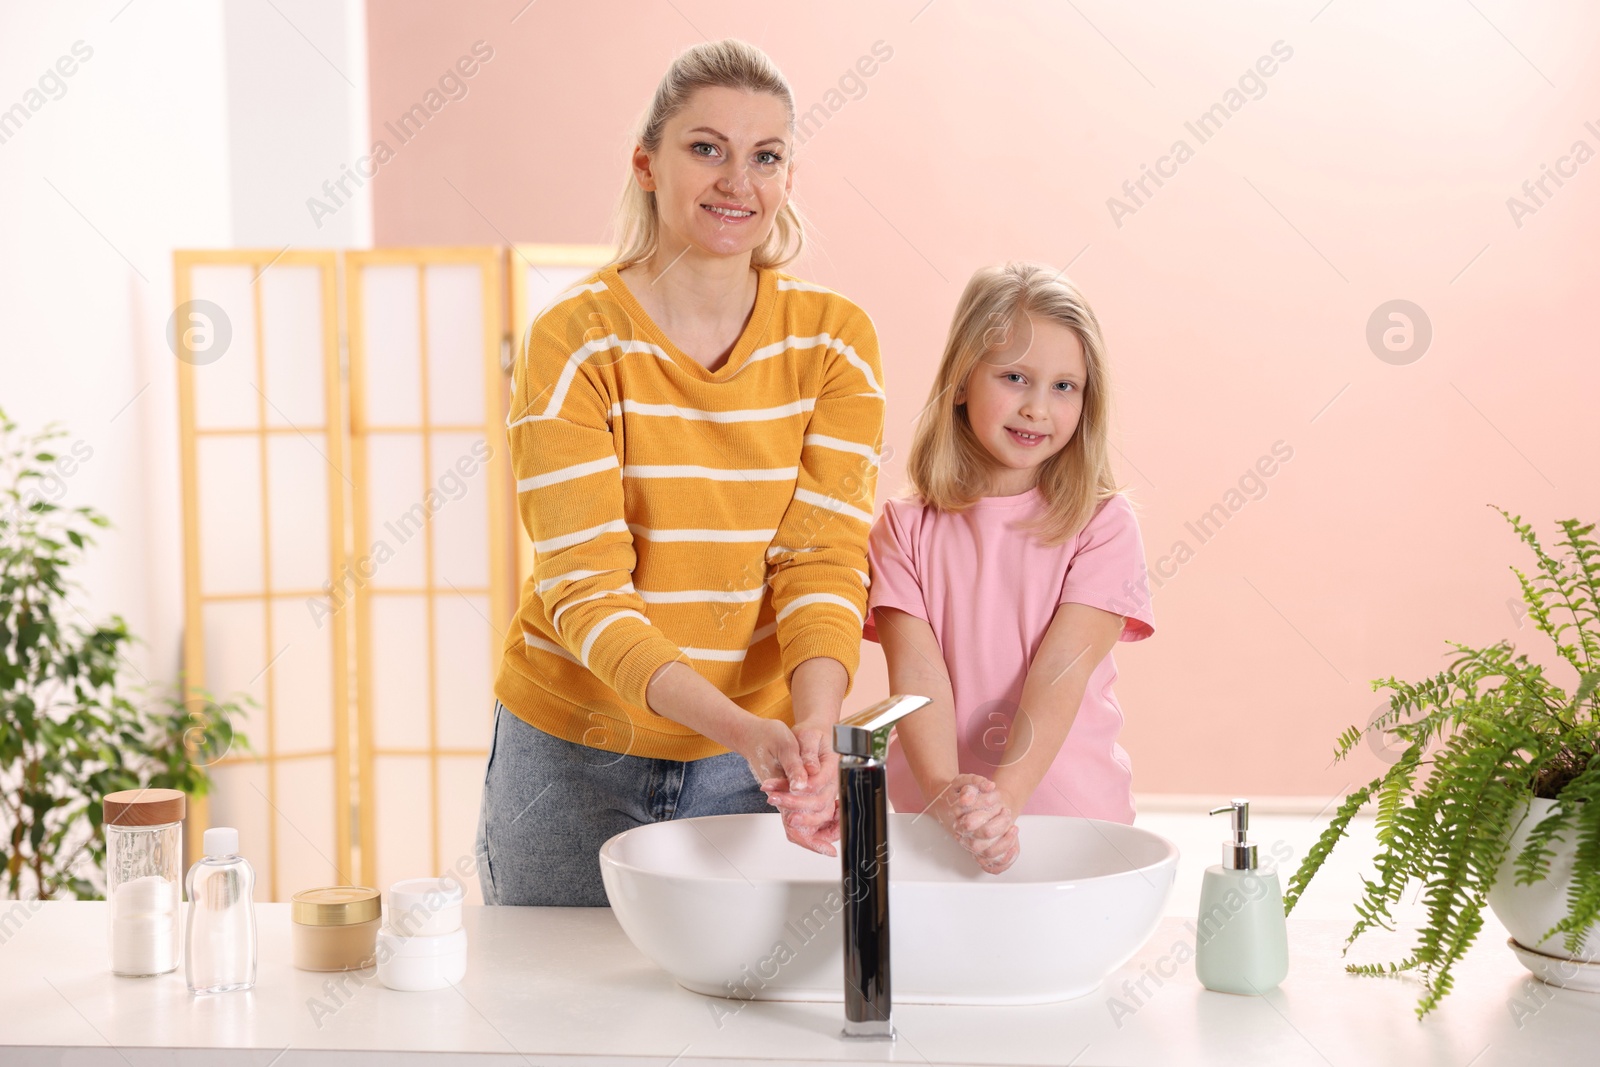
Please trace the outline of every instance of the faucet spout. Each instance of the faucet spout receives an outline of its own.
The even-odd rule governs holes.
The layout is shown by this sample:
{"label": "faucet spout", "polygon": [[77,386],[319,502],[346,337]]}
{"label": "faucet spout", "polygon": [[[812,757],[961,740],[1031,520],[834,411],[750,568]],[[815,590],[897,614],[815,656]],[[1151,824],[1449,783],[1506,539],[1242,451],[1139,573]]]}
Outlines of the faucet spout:
{"label": "faucet spout", "polygon": [[931,702],[929,697],[911,695],[895,695],[843,719],[834,728],[834,749],[841,755],[883,760],[892,727],[901,719]]}
{"label": "faucet spout", "polygon": [[894,1041],[890,976],[889,857],[885,756],[890,733],[898,720],[932,702],[925,696],[897,695],[849,716],[834,727],[834,748],[841,755],[839,772],[840,842],[844,904],[845,1037]]}

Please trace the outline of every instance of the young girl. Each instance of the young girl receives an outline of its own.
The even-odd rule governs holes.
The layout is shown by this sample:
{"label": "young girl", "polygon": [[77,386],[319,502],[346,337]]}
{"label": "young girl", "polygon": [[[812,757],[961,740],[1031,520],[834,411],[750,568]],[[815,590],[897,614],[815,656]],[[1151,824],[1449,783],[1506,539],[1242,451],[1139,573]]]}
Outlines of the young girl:
{"label": "young girl", "polygon": [[1132,508],[1114,484],[1108,453],[1109,399],[1105,347],[1095,315],[1076,287],[1049,268],[1024,262],[978,270],[962,294],[929,401],[918,420],[908,467],[911,495],[888,502],[869,535],[871,581],[865,635],[884,647],[893,692],[927,694],[934,704],[901,722],[888,756],[889,796],[897,811],[929,811],[993,874],[1007,869],[1019,854],[1016,814],[1057,814],[1132,823],[1131,762],[1116,740],[1123,717],[1111,688],[1117,673],[1110,651],[1117,640],[1140,640],[1154,633],[1141,537]]}

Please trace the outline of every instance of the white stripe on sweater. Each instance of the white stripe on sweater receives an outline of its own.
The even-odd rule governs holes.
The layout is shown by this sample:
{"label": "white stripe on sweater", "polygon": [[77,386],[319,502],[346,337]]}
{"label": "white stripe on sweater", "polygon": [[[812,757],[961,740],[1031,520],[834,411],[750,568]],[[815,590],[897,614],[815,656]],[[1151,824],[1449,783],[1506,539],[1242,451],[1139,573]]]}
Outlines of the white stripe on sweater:
{"label": "white stripe on sweater", "polygon": [[550,486],[619,467],[618,462],[614,454],[599,459],[576,464],[540,475],[518,480],[517,489],[519,493]]}
{"label": "white stripe on sweater", "polygon": [[613,405],[613,413],[674,417],[690,420],[726,423],[764,421],[769,421],[792,417],[813,410],[815,403],[814,398],[804,398],[787,404],[764,408],[718,411],[685,407],[669,404],[650,404],[624,399],[620,405]]}
{"label": "white stripe on sweater", "polygon": [[795,554],[818,551],[817,547],[811,546],[795,548],[791,548],[780,546],[771,546],[766,551],[765,556],[770,561],[774,556],[785,554]]}
{"label": "white stripe on sweater", "polygon": [[776,632],[776,623],[770,623],[754,631],[746,650],[720,650],[684,647],[683,651],[689,658],[730,662],[742,662],[746,657],[748,651]]}
{"label": "white stripe on sweater", "polygon": [[657,542],[713,542],[726,543],[769,542],[776,533],[776,529],[754,530],[729,530],[684,528],[654,529],[638,524],[628,524],[628,528],[635,536]]}
{"label": "white stripe on sweater", "polygon": [[601,535],[614,532],[624,532],[629,529],[624,520],[618,519],[566,534],[534,542],[535,553],[551,552],[571,547],[592,540]]}
{"label": "white stripe on sweater", "polygon": [[796,488],[794,499],[840,514],[846,515],[870,525],[874,518],[870,513],[844,502],[804,488]]}
{"label": "white stripe on sweater", "polygon": [[556,383],[550,400],[543,414],[547,416],[559,415],[564,399],[579,368],[589,357],[597,353],[616,349],[623,355],[639,353],[650,353],[667,362],[671,362],[671,356],[658,346],[639,340],[621,340],[613,333],[585,344],[569,355]]}
{"label": "white stripe on sweater", "polygon": [[730,469],[690,465],[630,465],[623,466],[622,473],[625,478],[696,478],[721,481],[786,481],[798,477],[798,467],[776,468]]}
{"label": "white stripe on sweater", "polygon": [[854,349],[837,338],[830,342],[828,346],[839,351],[851,365],[857,368],[863,375],[870,387],[873,395],[881,399],[884,395],[883,388],[874,375],[870,366],[858,356]]}
{"label": "white stripe on sweater", "polygon": [[551,578],[538,581],[536,585],[536,592],[541,595],[561,582],[578,580],[608,572],[596,570],[573,570]]}
{"label": "white stripe on sweater", "polygon": [[803,437],[802,446],[814,446],[852,453],[867,458],[872,466],[878,466],[880,462],[880,455],[872,446],[821,434],[807,434]]}
{"label": "white stripe on sweater", "polygon": [[858,622],[862,621],[861,613],[854,603],[841,596],[830,593],[809,593],[796,598],[788,603],[777,615],[777,619],[781,621],[801,607],[816,603],[829,603],[838,605],[846,608],[857,618]]}
{"label": "white stripe on sweater", "polygon": [[859,357],[853,348],[841,339],[824,332],[810,337],[787,336],[782,340],[756,349],[746,361],[746,365],[775,356],[792,349],[802,349],[820,346],[838,351],[849,363],[861,372],[872,390],[868,395],[883,397],[883,391],[869,365]]}
{"label": "white stripe on sweater", "polygon": [[784,291],[788,290],[823,293],[833,295],[838,295],[832,290],[824,287],[798,280],[784,279],[779,279],[777,286],[778,291]]}
{"label": "white stripe on sweater", "polygon": [[747,603],[761,600],[765,590],[763,586],[752,589],[719,591],[711,590],[651,591],[639,590],[638,594],[645,603]]}
{"label": "white stripe on sweater", "polygon": [[681,649],[687,658],[694,659],[727,662],[742,662],[746,656],[746,650],[730,650],[710,649],[686,646]]}
{"label": "white stripe on sweater", "polygon": [[628,582],[623,587],[606,589],[580,598],[563,603],[551,616],[551,624],[559,628],[559,619],[568,609],[579,604],[609,596],[628,595],[635,592],[632,582]]}
{"label": "white stripe on sweater", "polygon": [[580,655],[580,659],[584,667],[589,667],[589,656],[596,639],[610,624],[620,619],[629,618],[635,618],[649,625],[649,620],[641,613],[631,610],[624,610],[607,616],[595,624],[588,632],[583,642]]}
{"label": "white stripe on sweater", "polygon": [[525,645],[556,655],[576,665],[580,661],[564,648],[532,633],[525,631],[523,633]]}

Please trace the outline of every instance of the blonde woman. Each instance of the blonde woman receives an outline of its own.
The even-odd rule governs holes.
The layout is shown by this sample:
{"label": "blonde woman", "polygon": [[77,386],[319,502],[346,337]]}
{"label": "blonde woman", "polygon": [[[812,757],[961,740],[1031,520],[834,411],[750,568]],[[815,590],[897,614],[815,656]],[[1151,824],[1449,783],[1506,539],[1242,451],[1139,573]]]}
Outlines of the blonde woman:
{"label": "blonde woman", "polygon": [[1154,633],[1141,538],[1132,507],[1115,486],[1108,454],[1110,398],[1106,350],[1097,319],[1081,293],[1057,271],[1034,264],[1014,263],[978,270],[959,302],[928,405],[918,422],[908,466],[912,496],[890,501],[871,532],[872,584],[867,636],[882,643],[893,691],[929,694],[935,704],[902,722],[888,757],[889,796],[897,811],[931,811],[990,874],[1005,871],[1020,853],[1015,815],[1038,812],[1132,823],[1131,762],[1116,741],[1123,717],[1112,687],[1118,673],[1109,651],[1118,640],[1140,640]]}
{"label": "blonde woman", "polygon": [[798,845],[834,855],[837,778],[830,734],[857,667],[867,595],[866,546],[883,425],[884,395],[876,335],[870,319],[848,299],[782,272],[804,244],[803,224],[792,203],[795,108],[790,87],[766,55],[744,42],[727,40],[698,46],[678,57],[659,84],[640,132],[620,210],[620,247],[613,263],[564,293],[532,322],[516,360],[508,431],[521,515],[537,557],[505,642],[479,829],[480,879],[486,901],[500,904],[605,905],[597,849],[616,833],[655,819],[770,810],[768,796],[785,796],[784,831]]}

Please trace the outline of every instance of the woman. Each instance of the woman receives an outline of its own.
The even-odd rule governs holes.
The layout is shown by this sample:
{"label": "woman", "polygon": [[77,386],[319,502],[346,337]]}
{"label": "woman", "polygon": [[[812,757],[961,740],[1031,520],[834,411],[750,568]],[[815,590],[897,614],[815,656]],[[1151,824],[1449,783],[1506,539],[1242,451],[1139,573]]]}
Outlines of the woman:
{"label": "woman", "polygon": [[836,765],[830,735],[858,663],[867,581],[866,545],[883,423],[882,377],[874,328],[862,310],[836,294],[779,272],[803,247],[803,225],[791,202],[795,109],[788,83],[762,52],[740,41],[700,44],[677,58],[657,89],[635,149],[620,212],[620,247],[614,262],[562,295],[533,321],[516,362],[508,433],[523,519],[537,556],[505,643],[478,834],[483,898],[497,904],[606,905],[596,854],[606,838],[662,818],[771,811],[765,794],[792,793],[783,821],[789,840],[831,856],[837,836]]}

